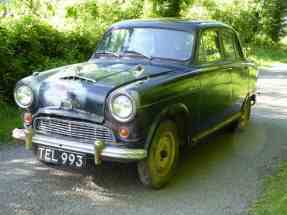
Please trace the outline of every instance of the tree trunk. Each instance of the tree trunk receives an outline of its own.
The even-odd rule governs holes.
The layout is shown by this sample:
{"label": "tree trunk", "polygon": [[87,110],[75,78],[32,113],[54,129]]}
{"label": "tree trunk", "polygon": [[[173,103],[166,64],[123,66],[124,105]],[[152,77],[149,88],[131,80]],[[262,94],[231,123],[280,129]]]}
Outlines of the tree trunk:
{"label": "tree trunk", "polygon": [[153,5],[151,7],[153,16],[162,17],[178,17],[180,14],[180,12],[182,0],[146,0],[147,2],[145,3]]}

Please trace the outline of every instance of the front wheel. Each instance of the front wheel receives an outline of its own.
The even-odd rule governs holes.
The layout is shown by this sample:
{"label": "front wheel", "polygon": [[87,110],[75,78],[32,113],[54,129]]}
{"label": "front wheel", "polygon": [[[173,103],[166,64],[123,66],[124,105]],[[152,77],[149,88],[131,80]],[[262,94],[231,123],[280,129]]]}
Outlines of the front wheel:
{"label": "front wheel", "polygon": [[179,155],[179,143],[180,141],[177,128],[175,123],[169,120],[161,123],[157,129],[153,137],[148,153],[148,157],[144,160],[139,162],[137,166],[138,168],[138,173],[140,181],[145,185],[150,188],[159,189],[165,186],[169,182],[175,171]]}

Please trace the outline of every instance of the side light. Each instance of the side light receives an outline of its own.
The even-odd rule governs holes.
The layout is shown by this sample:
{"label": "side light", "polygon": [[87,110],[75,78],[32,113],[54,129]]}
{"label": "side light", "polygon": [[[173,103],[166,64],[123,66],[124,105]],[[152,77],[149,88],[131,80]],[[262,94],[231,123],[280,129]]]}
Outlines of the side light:
{"label": "side light", "polygon": [[129,134],[129,132],[128,128],[124,127],[121,127],[119,130],[119,136],[122,138],[128,138]]}

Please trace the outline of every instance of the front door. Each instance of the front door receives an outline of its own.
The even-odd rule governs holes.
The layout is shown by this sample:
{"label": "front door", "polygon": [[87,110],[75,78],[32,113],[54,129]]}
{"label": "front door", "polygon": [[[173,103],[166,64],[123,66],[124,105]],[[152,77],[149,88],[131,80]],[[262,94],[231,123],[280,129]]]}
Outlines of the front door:
{"label": "front door", "polygon": [[224,54],[220,37],[219,31],[215,29],[207,29],[202,32],[200,36],[200,42],[198,50],[198,62],[200,74],[201,88],[201,96],[200,100],[201,105],[200,114],[200,131],[205,130],[213,127],[224,120],[230,115],[230,111],[232,95],[232,81],[231,77],[232,73],[232,68],[225,64],[224,59]]}

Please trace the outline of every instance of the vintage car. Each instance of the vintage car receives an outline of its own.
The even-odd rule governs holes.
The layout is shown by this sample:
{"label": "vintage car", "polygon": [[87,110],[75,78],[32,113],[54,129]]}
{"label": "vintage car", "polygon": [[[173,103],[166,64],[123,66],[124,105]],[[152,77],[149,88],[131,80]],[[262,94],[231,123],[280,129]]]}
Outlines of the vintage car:
{"label": "vintage car", "polygon": [[26,146],[34,151],[36,156],[43,162],[82,168],[90,161],[99,164],[103,161],[128,162],[137,162],[138,172],[141,183],[152,188],[161,188],[169,182],[175,171],[181,146],[196,143],[203,138],[221,128],[225,127],[241,129],[245,127],[250,117],[251,106],[255,104],[257,71],[256,66],[245,58],[237,35],[233,28],[223,23],[212,21],[196,21],[165,19],[158,20],[129,20],[114,24],[107,30],[92,57],[86,62],[36,73],[19,81],[15,89],[15,100],[19,107],[23,109],[23,120],[24,128],[14,130],[13,137],[26,140]]}

